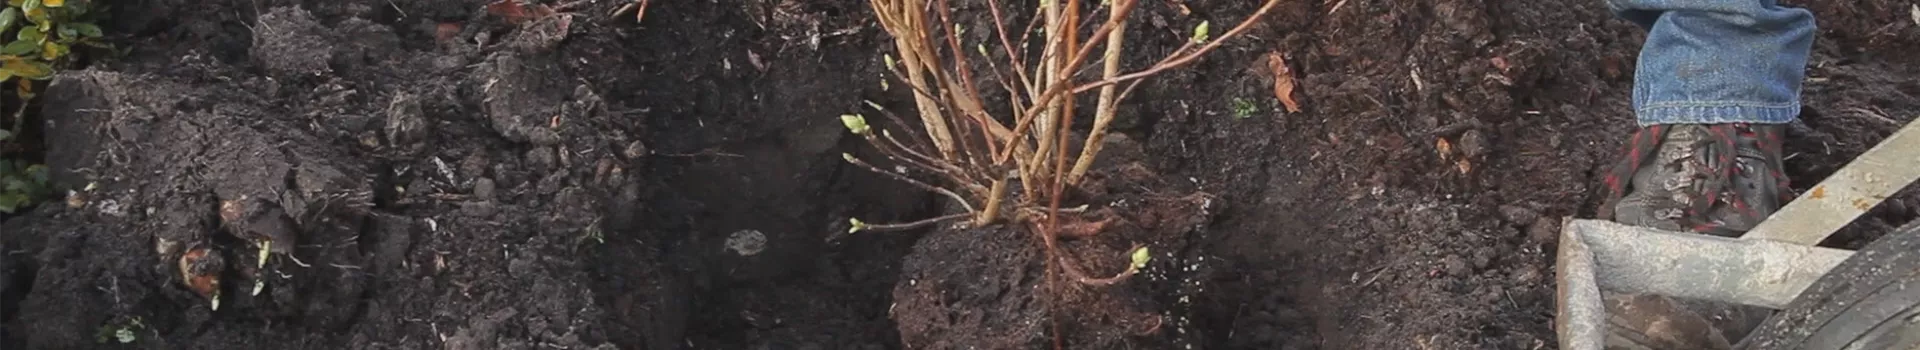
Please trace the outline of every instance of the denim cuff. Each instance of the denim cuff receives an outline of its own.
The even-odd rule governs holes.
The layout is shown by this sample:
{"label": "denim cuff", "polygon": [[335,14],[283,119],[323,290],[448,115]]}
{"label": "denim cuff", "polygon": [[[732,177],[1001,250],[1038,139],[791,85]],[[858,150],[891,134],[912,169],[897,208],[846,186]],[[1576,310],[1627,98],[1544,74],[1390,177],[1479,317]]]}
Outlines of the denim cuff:
{"label": "denim cuff", "polygon": [[1796,118],[1800,111],[1801,106],[1798,102],[1788,103],[1695,102],[1668,102],[1666,103],[1650,103],[1637,109],[1636,114],[1639,125],[1644,126],[1664,124],[1714,124],[1729,123],[1782,124],[1789,123]]}

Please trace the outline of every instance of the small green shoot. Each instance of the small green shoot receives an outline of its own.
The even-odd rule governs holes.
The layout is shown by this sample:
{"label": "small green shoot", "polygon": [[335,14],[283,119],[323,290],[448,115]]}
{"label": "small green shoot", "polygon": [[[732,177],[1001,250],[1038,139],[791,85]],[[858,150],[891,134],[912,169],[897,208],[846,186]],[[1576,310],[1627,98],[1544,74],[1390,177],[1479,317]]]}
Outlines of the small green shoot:
{"label": "small green shoot", "polygon": [[257,246],[259,247],[258,262],[257,267],[264,268],[267,262],[271,249],[272,241],[263,239]]}
{"label": "small green shoot", "polygon": [[849,218],[850,226],[848,233],[850,234],[859,232],[868,229],[868,224],[856,218]]}
{"label": "small green shoot", "polygon": [[856,114],[850,114],[846,115],[842,115],[840,119],[846,128],[852,133],[856,135],[866,136],[871,132],[871,128],[866,122],[863,116]]}
{"label": "small green shoot", "polygon": [[1196,26],[1190,40],[1194,43],[1199,44],[1207,42],[1209,38],[1209,29],[1210,21],[1203,21]]}
{"label": "small green shoot", "polygon": [[1146,246],[1142,246],[1131,253],[1131,268],[1136,270],[1145,268],[1151,259],[1149,250]]}
{"label": "small green shoot", "polygon": [[1260,111],[1259,107],[1253,100],[1244,98],[1234,98],[1232,101],[1232,107],[1231,111],[1232,115],[1235,119],[1246,119],[1252,117]]}
{"label": "small green shoot", "polygon": [[127,344],[132,343],[138,340],[137,331],[142,330],[146,327],[139,316],[129,318],[124,322],[111,322],[103,325],[96,330],[96,342],[104,344],[110,341],[122,344]]}

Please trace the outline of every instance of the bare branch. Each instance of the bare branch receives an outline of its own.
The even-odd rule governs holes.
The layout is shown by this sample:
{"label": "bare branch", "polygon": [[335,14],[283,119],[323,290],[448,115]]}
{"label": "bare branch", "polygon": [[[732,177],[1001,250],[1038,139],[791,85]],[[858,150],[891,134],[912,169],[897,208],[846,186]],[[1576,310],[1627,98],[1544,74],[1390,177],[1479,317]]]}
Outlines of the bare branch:
{"label": "bare branch", "polygon": [[[1051,79],[1045,91],[1033,99],[1037,103],[1029,107],[1023,114],[1028,115],[1025,119],[1017,121],[1012,134],[1017,138],[1025,135],[1026,130],[1031,127],[1041,109],[1050,105],[1041,101],[1052,101],[1057,98],[1063,93],[1069,91],[1071,75],[1062,75],[1055,77],[1046,77]],[[1118,26],[1112,19],[1101,25],[1094,33],[1095,38],[1081,46],[1074,55],[1069,58],[1067,64],[1054,70],[1058,72],[1071,72],[1077,69],[1078,64],[1084,61],[1086,57],[1094,47],[1105,41],[1105,37]],[[1131,12],[1137,4],[1139,0],[1117,0],[1112,11],[1123,14],[1114,18],[1124,20],[1126,14]],[[1003,153],[995,159],[996,163],[1006,162],[1011,154]]]}
{"label": "bare branch", "polygon": [[[1114,84],[1101,88],[1096,106],[1095,119],[1081,152],[1065,179],[1068,184],[1077,184],[1092,165],[1094,158],[1102,149],[1104,137],[1117,111],[1118,97]],[[1126,23],[1123,17],[1125,13],[1112,11],[1110,20],[1118,24],[1115,30],[1110,32],[1104,57],[1102,76],[1106,79],[1112,79],[1118,74],[1125,36]]]}
{"label": "bare branch", "polygon": [[[1208,42],[1199,49],[1189,53],[1170,56],[1148,69],[1079,86],[1073,89],[1074,93],[1084,92],[1096,88],[1121,82],[1149,77],[1167,69],[1178,67],[1191,62],[1218,47],[1227,40],[1248,30],[1276,6],[1279,0],[1269,0],[1254,13],[1234,28],[1216,39]],[[1181,52],[1192,46],[1191,42],[1174,52]]]}
{"label": "bare branch", "polygon": [[850,154],[843,154],[843,158],[850,163],[860,166],[869,170],[916,186],[925,190],[941,194],[949,197],[953,199],[963,206],[968,213],[977,212],[966,199],[947,189],[931,185],[911,178],[903,174],[884,170],[858,159]]}

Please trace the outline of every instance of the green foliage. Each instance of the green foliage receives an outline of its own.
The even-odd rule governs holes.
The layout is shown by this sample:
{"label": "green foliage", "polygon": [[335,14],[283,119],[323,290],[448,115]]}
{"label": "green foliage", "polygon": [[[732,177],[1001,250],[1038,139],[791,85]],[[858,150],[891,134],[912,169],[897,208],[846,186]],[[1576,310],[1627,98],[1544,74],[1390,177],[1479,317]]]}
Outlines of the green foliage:
{"label": "green foliage", "polygon": [[[93,3],[89,0],[8,0],[6,7],[0,9],[0,42],[5,42],[0,47],[0,82],[13,80],[22,102],[35,98],[34,81],[52,79],[57,66],[70,62],[75,45],[110,48],[103,40],[102,28],[92,22]],[[0,213],[12,213],[50,195],[48,172],[45,166],[25,163],[22,159],[0,159]],[[0,143],[11,142],[22,130],[26,110],[24,102],[11,117],[11,128],[0,128]]]}
{"label": "green foliage", "polygon": [[146,327],[140,317],[135,316],[120,322],[113,322],[103,325],[96,330],[96,342],[101,343],[116,342],[122,344],[131,343],[138,340],[136,331],[142,330]]}
{"label": "green foliage", "polygon": [[1252,100],[1244,98],[1234,98],[1232,101],[1232,107],[1231,112],[1233,117],[1237,119],[1244,119],[1249,118],[1259,112],[1259,106]]}
{"label": "green foliage", "polygon": [[0,159],[0,213],[12,213],[19,209],[26,207],[36,200],[46,197],[50,191],[48,169],[43,165],[36,164],[32,165],[18,164],[15,160]]}
{"label": "green foliage", "polygon": [[1202,21],[1194,29],[1190,39],[1193,43],[1198,44],[1206,43],[1209,38],[1210,33],[1209,32],[1210,22],[1206,21]]}
{"label": "green foliage", "polygon": [[30,80],[44,80],[52,77],[55,65],[67,59],[75,45],[108,47],[101,39],[104,34],[99,26],[90,21],[91,1],[45,0],[8,0],[8,7],[0,10],[0,39],[11,38],[6,44],[0,47],[0,81],[19,77],[18,90],[23,99],[33,97]]}

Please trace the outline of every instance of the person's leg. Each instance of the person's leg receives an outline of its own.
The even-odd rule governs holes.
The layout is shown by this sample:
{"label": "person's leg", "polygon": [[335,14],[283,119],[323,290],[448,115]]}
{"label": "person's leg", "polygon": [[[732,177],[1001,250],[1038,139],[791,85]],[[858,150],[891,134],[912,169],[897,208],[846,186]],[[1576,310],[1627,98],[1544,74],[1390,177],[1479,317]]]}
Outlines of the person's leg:
{"label": "person's leg", "polygon": [[1649,30],[1637,64],[1632,102],[1640,125],[1737,123],[1780,124],[1793,120],[1800,110],[1799,94],[1815,30],[1813,15],[1805,9],[1779,7],[1774,0],[1608,0],[1608,5],[1620,16]]}
{"label": "person's leg", "polygon": [[1641,129],[1629,141],[1625,158],[1605,180],[1612,192],[1601,216],[1625,223],[1678,231],[1694,231],[1734,237],[1753,227],[1790,198],[1780,163],[1782,127],[1800,113],[1799,94],[1815,28],[1811,13],[1803,9],[1779,7],[1773,0],[1606,0],[1610,8],[1621,17],[1649,29],[1636,69],[1633,103]]}
{"label": "person's leg", "polygon": [[[1605,181],[1611,193],[1599,213],[1605,219],[1674,231],[1690,231],[1737,237],[1773,213],[1791,197],[1781,165],[1782,126],[1800,113],[1799,94],[1815,28],[1809,11],[1779,7],[1773,0],[1606,0],[1614,13],[1649,30],[1637,67],[1632,102],[1640,129],[1629,139],[1625,156]],[[1612,325],[1607,347],[1629,349],[1726,349],[1766,317],[1768,310],[1647,295],[1613,295],[1607,306]]]}

